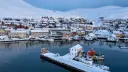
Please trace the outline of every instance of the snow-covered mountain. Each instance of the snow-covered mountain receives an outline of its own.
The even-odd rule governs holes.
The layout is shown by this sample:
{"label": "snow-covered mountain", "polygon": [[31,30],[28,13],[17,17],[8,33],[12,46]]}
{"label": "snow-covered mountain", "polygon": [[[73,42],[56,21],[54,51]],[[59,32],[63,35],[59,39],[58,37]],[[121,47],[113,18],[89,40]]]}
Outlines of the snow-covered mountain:
{"label": "snow-covered mountain", "polygon": [[23,0],[0,0],[0,17],[25,17],[30,16],[34,17],[47,16],[51,16],[55,15],[56,16],[61,15],[62,12],[58,11],[55,12],[51,10],[49,10],[37,8],[27,3]]}
{"label": "snow-covered mountain", "polygon": [[73,13],[77,15],[83,16],[89,19],[94,19],[94,20],[100,17],[101,16],[102,16],[108,19],[122,18],[128,18],[128,8],[126,7],[112,6],[105,6],[107,7],[94,8],[90,9],[86,9],[84,8],[72,10],[67,12],[68,13]]}
{"label": "snow-covered mountain", "polygon": [[113,6],[109,6],[97,8],[86,9],[84,8],[76,9],[64,12],[58,11],[56,11],[44,9],[37,8],[25,2],[25,0],[0,0],[0,17],[29,17],[40,18],[42,16],[61,16],[65,17],[72,16],[80,16],[90,19],[94,20],[99,18],[101,16],[108,18],[128,18],[128,8],[126,7]]}

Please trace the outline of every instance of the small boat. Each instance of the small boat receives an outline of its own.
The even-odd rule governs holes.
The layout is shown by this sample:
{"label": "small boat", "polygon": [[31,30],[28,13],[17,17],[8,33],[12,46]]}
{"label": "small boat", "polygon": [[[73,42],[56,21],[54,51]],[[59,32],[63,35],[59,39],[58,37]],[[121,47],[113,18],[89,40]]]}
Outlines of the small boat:
{"label": "small boat", "polygon": [[29,39],[30,41],[34,41],[39,40],[35,37],[30,37]]}
{"label": "small boat", "polygon": [[128,46],[121,46],[120,49],[128,49]]}
{"label": "small boat", "polygon": [[54,42],[54,39],[52,38],[50,38],[46,40],[49,40],[47,41]]}
{"label": "small boat", "polygon": [[109,42],[115,42],[119,41],[119,39],[112,37],[108,37],[107,40]]}
{"label": "small boat", "polygon": [[18,37],[12,37],[11,40],[14,41],[20,41],[20,38]]}
{"label": "small boat", "polygon": [[107,39],[109,35],[110,36],[112,33],[107,30],[99,30],[94,32],[93,33],[98,37],[96,38],[103,39]]}
{"label": "small boat", "polygon": [[72,37],[73,40],[78,41],[81,39],[80,36],[76,35]]}
{"label": "small boat", "polygon": [[113,34],[107,38],[107,41],[110,42],[116,42],[120,40]]}
{"label": "small boat", "polygon": [[1,36],[0,37],[0,42],[7,42],[11,41],[8,36],[4,35],[3,35]]}
{"label": "small boat", "polygon": [[53,42],[55,40],[47,36],[41,36],[43,37],[39,37],[38,40],[43,41],[48,41]]}
{"label": "small boat", "polygon": [[41,53],[45,54],[43,53],[48,53],[49,52],[47,48],[43,48],[41,49]]}
{"label": "small boat", "polygon": [[47,37],[43,36],[41,37],[39,37],[38,40],[45,41],[47,41]]}

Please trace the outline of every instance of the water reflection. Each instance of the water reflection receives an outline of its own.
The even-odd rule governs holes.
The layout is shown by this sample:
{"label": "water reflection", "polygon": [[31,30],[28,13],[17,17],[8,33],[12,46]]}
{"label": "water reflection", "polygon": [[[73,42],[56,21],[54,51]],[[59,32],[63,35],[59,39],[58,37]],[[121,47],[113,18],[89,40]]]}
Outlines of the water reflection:
{"label": "water reflection", "polygon": [[[50,64],[45,62],[39,58],[40,53],[40,49],[45,47],[49,49],[51,51],[55,53],[61,53],[59,54],[63,55],[69,52],[69,48],[79,43],[80,44],[84,47],[84,48],[86,52],[89,48],[93,48],[98,52],[104,53],[106,58],[105,59],[105,64],[109,64],[107,65],[111,67],[109,68],[115,69],[112,71],[117,72],[116,69],[120,69],[121,68],[116,66],[120,62],[123,60],[124,63],[121,63],[122,68],[121,71],[124,67],[122,66],[126,65],[127,66],[127,64],[126,64],[128,59],[125,58],[127,57],[122,57],[126,55],[127,55],[128,49],[120,49],[121,44],[122,45],[124,45],[128,46],[128,43],[122,42],[123,41],[117,42],[107,42],[104,40],[97,40],[95,41],[76,41],[64,42],[60,41],[52,42],[47,42],[31,41],[14,42],[12,42],[0,43],[0,64],[0,70],[2,69],[6,70],[6,67],[6,66],[8,66],[7,68],[12,69],[12,72],[15,67],[17,68],[21,68],[16,65],[19,64],[21,64],[21,66],[22,67],[27,70],[32,70],[30,69],[28,68],[33,66],[33,68],[32,69],[43,71],[45,71],[45,69],[49,69],[47,72],[51,72],[49,66],[54,67],[55,67],[55,70],[52,67],[51,70],[54,71],[52,70],[56,71],[61,72],[59,71],[67,72],[62,70],[58,71],[59,68],[56,70],[56,66],[54,66]],[[11,72],[9,71],[0,71],[0,72]],[[113,55],[117,55],[115,56],[113,58]],[[115,61],[116,58],[117,60],[116,59],[117,63]],[[3,68],[1,68],[1,67],[5,67]],[[32,56],[30,55],[33,54]],[[22,66],[23,65],[24,63],[24,66]],[[5,66],[3,65],[7,65]],[[16,70],[15,72],[17,72]],[[117,52],[118,51],[120,52]],[[29,65],[31,66],[28,66]],[[38,69],[39,68],[41,69]],[[20,70],[22,69],[19,69]]]}
{"label": "water reflection", "polygon": [[46,46],[47,48],[47,46],[51,48],[57,48],[67,45],[68,46],[72,46],[79,43],[80,44],[83,46],[95,46],[93,47],[98,46],[103,47],[111,49],[115,48],[121,50],[123,49],[120,49],[121,45],[123,45],[128,46],[128,43],[120,42],[106,42],[103,40],[99,40],[97,41],[75,41],[65,42],[61,41],[53,42],[46,42],[32,41],[33,42],[29,41],[16,42],[6,43],[0,43],[0,48],[6,48],[10,50],[12,50],[12,48],[21,48],[19,49],[23,48],[27,48],[25,49],[30,48],[36,46],[34,47],[38,46],[42,47],[41,48]]}

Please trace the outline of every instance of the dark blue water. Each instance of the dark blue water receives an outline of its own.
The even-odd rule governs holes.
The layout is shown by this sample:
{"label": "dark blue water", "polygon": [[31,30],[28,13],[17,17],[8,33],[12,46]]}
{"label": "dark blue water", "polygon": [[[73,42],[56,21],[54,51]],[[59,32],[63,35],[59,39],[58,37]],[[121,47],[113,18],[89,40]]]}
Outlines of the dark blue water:
{"label": "dark blue water", "polygon": [[128,72],[128,50],[126,49],[121,49],[120,50],[119,45],[123,44],[128,45],[127,43],[120,42],[118,43],[114,43],[99,41],[90,41],[84,42],[86,41],[74,42],[66,42],[68,43],[61,42],[47,43],[41,42],[35,41],[37,42],[20,42],[4,43],[0,43],[0,72],[54,72],[52,71],[59,72],[68,72],[70,71],[66,70],[65,69],[50,63],[46,61],[40,59],[40,49],[46,47],[44,48],[48,48],[51,52],[60,53],[62,55],[63,55],[69,52],[69,48],[79,43],[80,44],[83,46],[85,51],[86,51],[90,48],[93,48],[98,52],[105,54],[105,65],[109,66],[111,71],[112,72]]}

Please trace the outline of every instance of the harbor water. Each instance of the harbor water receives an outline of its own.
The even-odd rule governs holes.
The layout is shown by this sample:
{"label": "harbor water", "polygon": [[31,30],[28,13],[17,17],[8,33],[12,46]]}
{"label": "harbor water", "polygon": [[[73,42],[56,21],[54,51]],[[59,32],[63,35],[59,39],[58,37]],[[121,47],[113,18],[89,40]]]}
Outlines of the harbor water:
{"label": "harbor water", "polygon": [[69,72],[69,71],[65,69],[51,63],[44,60],[40,59],[40,52],[41,48],[48,48],[49,51],[56,53],[60,53],[60,55],[64,55],[69,52],[69,48],[77,44],[78,44],[82,45],[85,51],[87,52],[90,48],[94,48],[95,51],[105,55],[105,59],[104,64],[110,67],[110,71],[113,72],[128,72],[128,56],[127,58],[128,53],[128,49],[121,49],[120,47],[121,45],[125,45],[128,46],[128,43],[120,42],[114,43],[116,42],[107,42],[103,40],[100,40],[96,41],[84,41],[62,42],[41,42],[37,41],[29,42],[31,41],[13,42],[1,42],[0,45],[0,72],[53,72],[51,71],[60,72]]}

